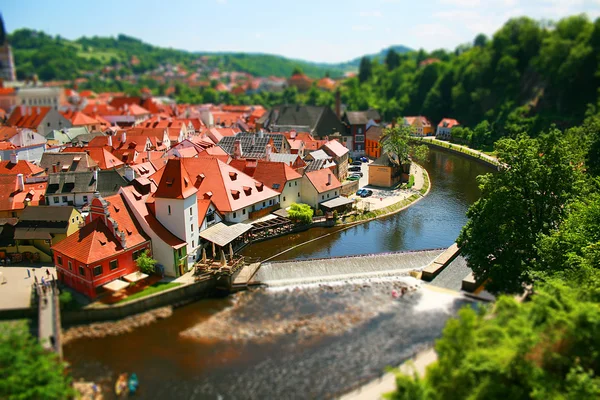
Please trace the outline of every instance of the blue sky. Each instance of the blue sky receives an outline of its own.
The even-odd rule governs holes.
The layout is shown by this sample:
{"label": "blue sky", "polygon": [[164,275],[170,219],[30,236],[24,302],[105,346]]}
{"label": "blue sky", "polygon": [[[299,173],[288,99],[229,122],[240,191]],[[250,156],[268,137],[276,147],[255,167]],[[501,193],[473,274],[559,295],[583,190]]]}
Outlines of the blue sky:
{"label": "blue sky", "polygon": [[480,31],[491,36],[508,18],[525,15],[537,19],[555,20],[568,15],[586,13],[592,18],[600,17],[600,0],[370,0],[366,1],[308,0],[160,0],[106,0],[102,1],[72,0],[51,1],[5,0],[0,6],[8,32],[25,26],[72,39],[82,36],[112,36],[122,33],[136,37],[152,44],[194,51],[237,51],[279,54],[289,57],[324,62],[341,62],[397,44],[429,50],[440,48],[453,49],[459,44],[471,41]]}

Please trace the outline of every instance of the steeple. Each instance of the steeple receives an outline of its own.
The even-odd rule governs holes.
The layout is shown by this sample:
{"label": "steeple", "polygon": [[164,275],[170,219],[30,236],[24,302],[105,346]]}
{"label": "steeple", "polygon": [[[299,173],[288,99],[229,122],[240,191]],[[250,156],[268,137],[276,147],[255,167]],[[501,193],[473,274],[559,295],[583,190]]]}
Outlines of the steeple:
{"label": "steeple", "polygon": [[7,41],[7,34],[5,28],[3,19],[1,13],[0,15],[0,45],[5,45]]}

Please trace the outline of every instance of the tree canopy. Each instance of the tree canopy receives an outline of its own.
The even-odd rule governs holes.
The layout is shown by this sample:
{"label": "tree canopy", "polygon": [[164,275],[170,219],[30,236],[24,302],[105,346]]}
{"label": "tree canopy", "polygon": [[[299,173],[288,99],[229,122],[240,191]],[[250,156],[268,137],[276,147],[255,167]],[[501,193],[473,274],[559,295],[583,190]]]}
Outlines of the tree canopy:
{"label": "tree canopy", "polygon": [[397,164],[404,164],[408,162],[410,150],[409,139],[412,132],[412,126],[404,125],[401,118],[396,126],[385,128],[383,131],[381,146],[384,152],[388,153],[390,160]]}

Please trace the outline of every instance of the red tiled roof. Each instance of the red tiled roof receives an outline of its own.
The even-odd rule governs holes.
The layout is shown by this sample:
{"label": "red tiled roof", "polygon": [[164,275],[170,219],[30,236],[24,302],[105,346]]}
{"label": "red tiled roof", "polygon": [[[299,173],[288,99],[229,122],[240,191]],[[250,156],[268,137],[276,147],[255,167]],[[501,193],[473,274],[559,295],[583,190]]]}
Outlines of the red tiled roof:
{"label": "red tiled roof", "polygon": [[13,88],[0,88],[0,95],[13,95],[15,93],[15,89]]}
{"label": "red tiled roof", "polygon": [[[105,223],[103,218],[96,218],[78,231],[70,235],[57,244],[52,247],[52,250],[86,264],[90,264],[121,253],[127,250],[122,247],[119,240]],[[135,217],[131,215],[126,203],[120,194],[117,194],[103,199],[108,203],[108,210],[112,219],[116,221],[119,230],[125,233],[126,243],[127,248],[134,247],[149,240],[142,232],[135,221]],[[98,200],[94,199],[92,204]]]}
{"label": "red tiled roof", "polygon": [[214,147],[208,147],[198,154],[199,157],[204,156],[211,156],[216,158],[225,163],[227,163],[230,157],[229,154],[224,151],[221,147],[217,146],[212,146]]}
{"label": "red tiled roof", "polygon": [[452,128],[452,127],[460,125],[460,123],[455,119],[447,118],[443,118],[438,125],[438,127],[441,127]]}
{"label": "red tiled roof", "polygon": [[5,150],[16,149],[17,147],[12,144],[12,143],[4,141],[3,141],[1,142],[0,143],[0,150]]}
{"label": "red tiled roof", "polygon": [[26,200],[29,200],[28,205],[40,205],[45,203],[44,195],[47,187],[47,182],[31,183],[32,184],[24,183],[24,191],[18,191],[17,180],[17,175],[0,175],[0,186],[3,190],[0,190],[0,211],[20,210],[24,208]]}
{"label": "red tiled roof", "polygon": [[151,112],[140,106],[136,104],[133,104],[129,106],[128,111],[130,114],[135,116],[146,115],[151,114]]}
{"label": "red tiled roof", "polygon": [[273,189],[280,193],[284,190],[285,185],[288,181],[301,178],[301,175],[285,163],[265,161],[259,160],[253,176],[257,180],[265,185],[265,186]]}
{"label": "red tiled roof", "polygon": [[0,140],[8,140],[15,136],[19,133],[18,129],[14,127],[4,126],[0,126]]}
{"label": "red tiled roof", "polygon": [[[7,122],[8,126],[9,125],[15,126],[23,128],[35,129],[39,126],[46,115],[51,109],[50,107],[25,107],[19,106],[14,109]],[[22,113],[22,109],[25,109],[25,114]]]}
{"label": "red tiled roof", "polygon": [[187,198],[197,192],[197,190],[190,176],[183,165],[183,159],[170,159],[163,170],[158,187],[155,193],[155,197],[160,198],[182,199]]}
{"label": "red tiled roof", "polygon": [[66,112],[60,112],[66,119],[70,120],[72,125],[76,127],[79,126],[83,126],[100,124],[100,122],[94,118],[91,117],[81,112],[77,111],[75,112],[70,111]]}
{"label": "red tiled roof", "polygon": [[347,148],[338,141],[336,140],[330,140],[323,145],[323,147],[326,147],[333,153],[338,157],[341,157],[349,152],[348,148]]}
{"label": "red tiled roof", "polygon": [[[322,193],[330,190],[340,188],[341,184],[332,171],[326,168],[306,173],[305,175],[316,189],[318,193]],[[329,176],[331,176],[331,183],[332,184],[328,185]]]}
{"label": "red tiled roof", "polygon": [[431,124],[427,118],[423,116],[411,116],[409,117],[405,117],[405,119],[409,125],[414,126],[418,123],[420,122],[421,123],[423,127],[431,126]]}
{"label": "red tiled roof", "polygon": [[9,159],[5,161],[0,161],[0,175],[13,175],[22,174],[26,177],[41,174],[44,172],[44,169],[40,167],[25,160],[20,160],[15,164],[11,163]]}

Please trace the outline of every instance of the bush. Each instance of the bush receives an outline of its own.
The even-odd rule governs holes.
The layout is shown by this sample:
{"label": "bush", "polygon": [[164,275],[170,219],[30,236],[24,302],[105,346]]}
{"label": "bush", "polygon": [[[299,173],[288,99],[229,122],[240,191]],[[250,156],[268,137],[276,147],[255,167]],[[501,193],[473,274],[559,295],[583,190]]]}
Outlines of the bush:
{"label": "bush", "polygon": [[291,220],[297,223],[301,223],[308,224],[312,223],[313,211],[311,207],[306,204],[302,204],[292,203],[288,212],[288,215]]}
{"label": "bush", "polygon": [[317,209],[315,215],[318,216],[323,216],[323,211],[321,209]]}
{"label": "bush", "polygon": [[149,274],[154,273],[155,269],[155,264],[158,262],[148,255],[149,251],[146,250],[135,260],[136,264],[142,273]]}
{"label": "bush", "polygon": [[63,291],[59,296],[59,302],[61,309],[66,310],[72,309],[73,305],[73,297],[71,293],[67,291]]}
{"label": "bush", "polygon": [[408,180],[407,188],[409,189],[413,187],[415,183],[415,180],[414,175],[411,174],[409,177],[409,182]]}
{"label": "bush", "polygon": [[339,218],[339,215],[337,210],[336,209],[333,213],[333,218],[335,222],[337,222]]}

